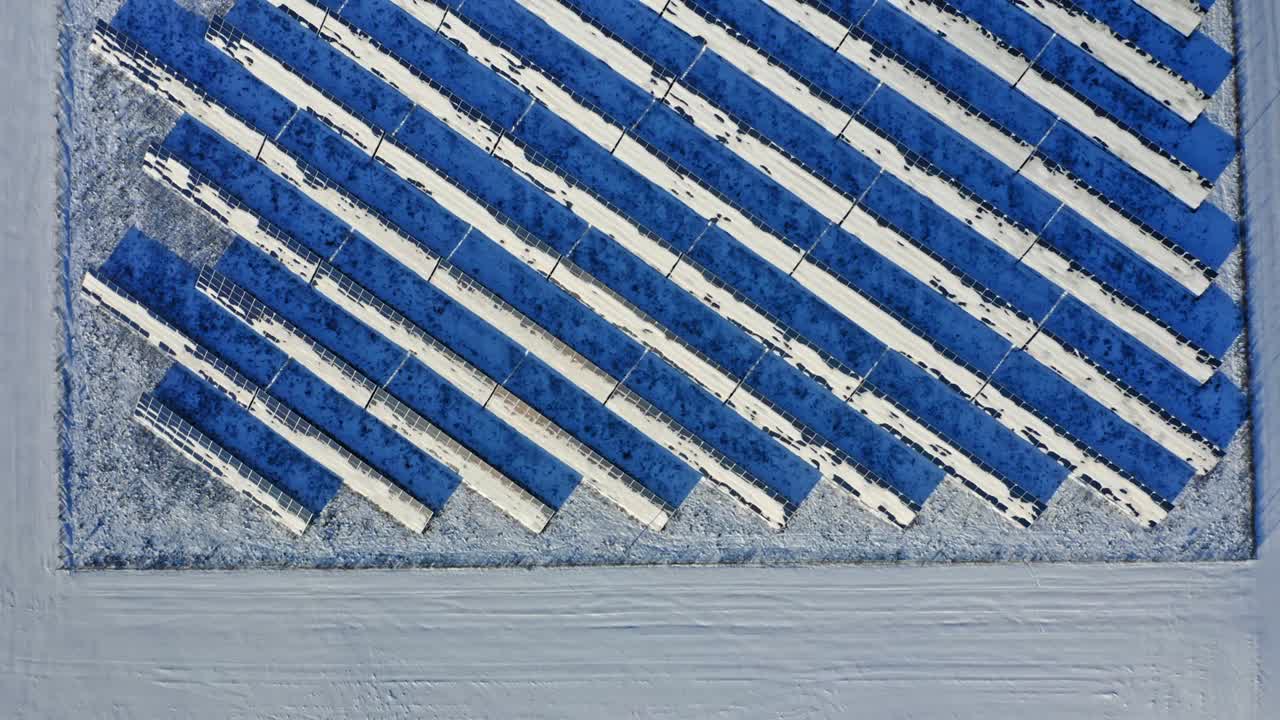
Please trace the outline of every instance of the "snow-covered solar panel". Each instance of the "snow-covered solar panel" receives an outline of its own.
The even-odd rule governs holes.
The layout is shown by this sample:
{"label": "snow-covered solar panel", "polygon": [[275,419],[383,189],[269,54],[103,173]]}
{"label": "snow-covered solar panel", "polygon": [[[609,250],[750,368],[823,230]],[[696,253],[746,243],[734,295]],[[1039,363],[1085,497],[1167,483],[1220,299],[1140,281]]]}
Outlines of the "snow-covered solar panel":
{"label": "snow-covered solar panel", "polygon": [[[1022,526],[1035,522],[1068,477],[1098,492],[1133,520],[1151,526],[1167,516],[1187,482],[1214,469],[1244,417],[1242,395],[1219,369],[1240,328],[1239,310],[1214,281],[1238,242],[1235,220],[1206,199],[1236,150],[1230,135],[1202,114],[1230,67],[1230,56],[1196,30],[1207,4],[1190,0],[855,0],[496,0],[456,4],[432,0],[242,0],[207,25],[199,52],[187,53],[153,31],[99,24],[90,47],[189,118],[145,155],[144,170],[262,252],[321,300],[434,374],[508,431],[529,441],[645,526],[661,530],[683,501],[614,441],[623,428],[691,475],[708,480],[773,527],[783,529],[821,479],[852,494],[872,513],[906,528],[946,477]],[[228,280],[205,273],[199,289],[356,405],[409,437],[444,448],[465,483],[471,466],[490,470],[486,496],[538,531],[566,494],[546,505],[496,468],[511,457],[490,444],[470,448],[447,431],[444,406],[409,407],[389,376],[352,366],[362,355],[339,334],[322,343]],[[413,305],[426,292],[456,304],[475,325],[424,327]],[[465,338],[480,331],[511,348],[509,359],[476,350]],[[570,396],[597,421],[587,427],[564,413]]]}

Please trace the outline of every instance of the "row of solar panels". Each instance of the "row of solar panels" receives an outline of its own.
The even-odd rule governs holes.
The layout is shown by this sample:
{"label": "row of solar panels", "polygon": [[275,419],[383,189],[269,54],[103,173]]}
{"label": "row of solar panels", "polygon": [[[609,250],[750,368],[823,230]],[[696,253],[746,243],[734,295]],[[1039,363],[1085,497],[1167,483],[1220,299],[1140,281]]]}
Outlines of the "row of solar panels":
{"label": "row of solar panels", "polygon": [[[946,470],[1016,520],[1031,522],[1069,471],[1148,523],[1160,519],[1190,475],[1209,470],[1241,420],[1240,393],[1211,367],[1237,333],[1234,306],[1213,289],[1188,303],[1186,288],[1130,277],[1147,303],[1165,303],[1197,343],[1051,245],[1048,229],[1010,248],[959,221],[958,201],[970,201],[974,217],[991,216],[990,208],[905,150],[898,135],[930,120],[903,94],[879,88],[825,140],[799,132],[824,109],[780,100],[800,85],[738,34],[713,32],[704,12],[669,25],[637,4],[525,2],[532,19],[474,3],[460,15],[423,1],[347,3],[337,15],[307,0],[277,0],[284,13],[263,2],[242,2],[206,36],[225,56],[197,43],[200,21],[153,2],[127,4],[114,23],[147,45],[146,51],[105,25],[95,33],[94,48],[204,125],[185,121],[148,158],[148,169],[313,287],[315,291],[423,363],[411,340],[432,337],[408,319],[415,301],[389,297],[388,272],[450,298],[540,360],[556,376],[780,526],[820,475],[837,481],[898,523],[906,524]],[[681,494],[645,492],[655,481],[616,467],[533,394],[503,420],[542,444],[549,437],[511,419],[532,413],[561,434],[551,453],[639,519],[663,523]],[[680,24],[700,23],[706,44],[678,75],[652,63],[677,44],[643,24],[677,34]],[[520,366],[492,371],[475,355],[465,372],[497,388]],[[1110,241],[1077,215],[1072,230],[1091,246]],[[370,249],[396,267],[358,278]],[[610,60],[611,77],[572,54],[590,51]],[[753,124],[722,127],[729,104]],[[396,377],[369,373],[359,387],[385,387]],[[860,121],[872,106],[886,108],[878,126]],[[305,367],[324,378],[334,364],[313,359]],[[333,337],[326,353],[351,354],[345,339]],[[637,114],[627,103],[646,89],[651,97]],[[322,346],[298,329],[296,347]],[[1072,210],[1056,206],[1050,228]]]}

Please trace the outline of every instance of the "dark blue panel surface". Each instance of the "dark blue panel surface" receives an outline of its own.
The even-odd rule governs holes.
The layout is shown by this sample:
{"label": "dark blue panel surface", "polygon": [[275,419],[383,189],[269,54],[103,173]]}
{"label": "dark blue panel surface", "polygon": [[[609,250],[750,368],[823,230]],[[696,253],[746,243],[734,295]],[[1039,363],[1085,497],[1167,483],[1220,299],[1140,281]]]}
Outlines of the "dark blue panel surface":
{"label": "dark blue panel surface", "polygon": [[1003,0],[946,0],[964,15],[978,23],[1001,42],[1029,59],[1034,59],[1047,43],[1054,37],[1054,33],[1036,20],[1012,4]]}
{"label": "dark blue panel surface", "polygon": [[1212,355],[1221,357],[1243,329],[1243,320],[1237,306],[1219,287],[1212,286],[1198,297],[1194,296],[1181,285],[1140,258],[1132,251],[1068,209],[1064,209],[1042,233],[1042,241],[1053,247],[1132,303],[1145,310]]}
{"label": "dark blue panel surface", "polygon": [[291,122],[279,141],[282,146],[343,187],[346,191],[375,209],[415,240],[440,256],[447,256],[466,234],[470,226],[442,208],[426,194],[406,181],[380,162],[373,160],[308,113],[302,113]]}
{"label": "dark blue panel surface", "polygon": [[335,266],[430,335],[496,380],[507,377],[526,354],[524,349],[402,265],[376,248],[364,238],[355,237],[332,259]]}
{"label": "dark blue panel surface", "polygon": [[644,55],[656,68],[672,76],[679,76],[693,63],[701,49],[700,44],[669,24],[660,20],[656,13],[635,0],[566,0],[566,4],[572,7],[581,15],[601,27],[615,39]]}
{"label": "dark blue panel surface", "polygon": [[815,122],[756,82],[717,54],[709,51],[703,55],[683,80],[716,106],[779,147],[815,175],[850,198],[856,199],[880,173],[879,165],[859,153],[846,143],[835,141],[832,135]]}
{"label": "dark blue panel surface", "polygon": [[225,17],[226,22],[238,29],[273,56],[282,61],[372,125],[387,130],[393,129],[412,107],[412,103],[392,88],[344,56],[298,21],[262,0],[240,0]]}
{"label": "dark blue panel surface", "polygon": [[995,386],[1029,404],[1037,413],[1083,442],[1099,454],[1136,478],[1163,499],[1173,501],[1194,472],[1188,465],[1125,422],[1108,409],[1086,396],[1062,378],[1021,351],[1014,351],[1002,365],[992,381]]}
{"label": "dark blue panel surface", "polygon": [[1157,231],[1210,267],[1217,268],[1236,245],[1237,229],[1231,218],[1209,202],[1192,211],[1175,199],[1165,190],[1133,170],[1071,127],[1059,123],[1037,150],[1044,156],[1068,169],[1100,193],[1108,201]]}
{"label": "dark blue panel surface", "polygon": [[1035,62],[1037,68],[1092,103],[1095,109],[1102,109],[1117,122],[1147,141],[1185,163],[1211,181],[1217,179],[1236,153],[1236,140],[1229,132],[1217,127],[1204,113],[1189,125],[1180,117],[1118,75],[1087,53],[1061,38],[1055,38]]}
{"label": "dark blue panel surface", "polygon": [[830,223],[798,198],[739,157],[715,139],[703,133],[668,106],[655,106],[635,129],[635,134],[700,179],[703,184],[710,187],[792,245],[803,249],[811,246]]}
{"label": "dark blue panel surface", "polygon": [[159,317],[230,365],[254,383],[264,386],[286,361],[285,356],[243,324],[195,289],[198,270],[160,243],[132,229],[119,242],[109,258],[98,268],[101,276],[114,282]]}
{"label": "dark blue panel surface", "polygon": [[880,480],[918,506],[922,505],[943,478],[943,471],[923,456],[894,437],[822,386],[788,364],[776,354],[769,354],[761,361],[746,382],[759,393],[833,444],[875,474]]}
{"label": "dark blue panel surface", "polygon": [[926,286],[841,229],[830,234],[811,253],[812,257],[825,265],[851,286],[912,327],[916,333],[943,351],[951,353],[978,375],[984,375],[994,370],[1009,348],[1009,343],[991,329],[930,287]]}
{"label": "dark blue panel surface", "polygon": [[857,25],[864,17],[870,8],[875,4],[877,0],[817,0],[814,4],[824,8],[827,12],[851,26]]}
{"label": "dark blue panel surface", "polygon": [[708,444],[745,468],[774,492],[794,504],[801,503],[820,478],[817,470],[792,454],[775,440],[698,387],[665,362],[651,354],[644,357],[628,378],[626,385]]}
{"label": "dark blue panel surface", "polygon": [[[518,55],[603,112],[605,116],[623,127],[632,125],[650,104],[652,98],[646,91],[631,84],[608,66],[604,60],[599,59],[558,33],[539,18],[510,0],[487,0],[483,2],[462,3],[461,14],[466,20],[490,33],[504,46],[513,50]],[[450,17],[445,23],[457,22]]]}
{"label": "dark blue panel surface", "polygon": [[1032,145],[1036,144],[1049,130],[1055,120],[1053,114],[1043,109],[970,56],[926,28],[897,8],[885,2],[880,2],[870,9],[859,26],[860,31],[897,54],[917,70],[990,118],[1010,135]]}
{"label": "dark blue panel surface", "polygon": [[294,106],[258,82],[240,64],[205,42],[204,37],[208,24],[206,19],[178,6],[173,0],[127,0],[111,21],[113,26],[127,33],[154,54],[268,136],[278,132],[293,112]]}
{"label": "dark blue panel surface", "polygon": [[936,169],[1010,218],[1033,231],[1043,227],[1061,204],[1034,184],[979,148],[957,131],[944,125],[899,94],[883,86],[863,108],[857,117],[867,124],[878,129],[901,148],[922,158]]}
{"label": "dark blue panel surface", "polygon": [[271,394],[365,461],[376,470],[434,511],[439,511],[460,482],[458,476],[342,396],[297,364],[289,363],[271,386]]}
{"label": "dark blue panel surface", "polygon": [[1081,352],[1127,386],[1134,389],[1181,421],[1219,446],[1227,445],[1244,418],[1246,407],[1244,394],[1219,372],[1203,385],[1179,370],[1170,363],[1108,322],[1100,315],[1073,298],[1065,298],[1045,324],[1043,330]]}
{"label": "dark blue panel surface", "polygon": [[706,228],[708,220],[697,214],[668,191],[650,182],[610,153],[610,149],[600,146],[542,105],[534,105],[514,133],[514,137],[551,160],[561,172],[597,196],[606,200],[625,216],[679,251],[687,250]]}
{"label": "dark blue panel surface", "polygon": [[463,187],[531,234],[562,253],[567,251],[586,229],[586,224],[568,209],[551,199],[540,189],[499,160],[454,132],[442,122],[420,108],[416,108],[395,135],[397,141],[433,167],[439,169]]}
{"label": "dark blue panel surface", "polygon": [[184,116],[163,142],[165,147],[277,228],[288,234],[300,245],[323,257],[327,257],[339,248],[350,233],[350,228],[265,167],[189,116]]}
{"label": "dark blue panel surface", "polygon": [[[475,108],[487,119],[505,130],[513,127],[523,111],[532,101],[531,97],[470,57],[453,43],[421,24],[409,14],[389,2],[367,0],[346,3],[329,1],[341,7],[339,18],[366,33],[392,53],[406,62],[433,82]],[[330,7],[335,13],[338,7]]]}
{"label": "dark blue panel surface", "polygon": [[544,276],[521,263],[495,243],[477,232],[472,232],[460,246],[452,259],[455,265],[490,289],[499,296],[615,378],[622,378],[644,352],[641,346],[563,291],[549,283]]}
{"label": "dark blue panel surface", "polygon": [[313,513],[320,513],[341,487],[341,481],[283,439],[251,415],[246,410],[181,366],[173,365],[153,391],[153,396],[234,456],[279,487]]}
{"label": "dark blue panel surface", "polygon": [[[852,112],[862,105],[879,84],[873,77],[773,9],[756,0],[697,0],[696,6],[756,47],[768,54],[771,59],[805,81],[829,102]],[[870,4],[869,0],[834,3],[842,7],[847,17],[860,16]]]}
{"label": "dark blue panel surface", "polygon": [[420,362],[413,360],[404,366],[387,387],[388,392],[428,419],[501,472],[551,507],[558,509],[581,480],[581,476],[468,397]]}
{"label": "dark blue panel surface", "polygon": [[1151,22],[1151,16],[1135,3],[1117,2],[1113,0],[1073,0],[1074,4],[1105,25],[1114,33],[1131,42],[1137,47],[1194,84],[1208,95],[1214,93],[1229,73],[1233,64],[1231,53],[1219,46],[1205,34],[1198,31],[1186,36],[1163,22]]}
{"label": "dark blue panel surface", "polygon": [[884,394],[918,418],[922,418],[956,446],[992,469],[1012,485],[1043,503],[1050,499],[1065,477],[1066,469],[1003,426],[965,398],[947,388],[898,353],[890,351],[867,379],[868,386]]}
{"label": "dark blue panel surface", "polygon": [[213,268],[258,299],[264,305],[273,310],[375,382],[380,384],[390,377],[405,355],[403,350],[353,318],[343,310],[318,294],[305,282],[263,253],[241,240],[235,240]]}
{"label": "dark blue panel surface", "polygon": [[571,260],[695,349],[699,351],[737,378],[743,377],[764,350],[761,344],[655,270],[598,231],[592,231],[585,237],[571,256]]}
{"label": "dark blue panel surface", "polygon": [[701,477],[698,472],[680,460],[540,361],[531,356],[522,363],[506,384],[506,388],[643,485],[664,501],[674,506],[681,503]]}
{"label": "dark blue panel surface", "polygon": [[737,289],[750,301],[831,357],[861,375],[867,373],[886,347],[865,330],[846,319],[791,277],[768,263],[717,228],[712,228],[694,248],[691,258],[726,284]]}
{"label": "dark blue panel surface", "polygon": [[865,209],[971,278],[1000,299],[1035,319],[1041,319],[1051,308],[1063,291],[971,228],[921,196],[896,178],[886,174],[881,176],[862,200]]}

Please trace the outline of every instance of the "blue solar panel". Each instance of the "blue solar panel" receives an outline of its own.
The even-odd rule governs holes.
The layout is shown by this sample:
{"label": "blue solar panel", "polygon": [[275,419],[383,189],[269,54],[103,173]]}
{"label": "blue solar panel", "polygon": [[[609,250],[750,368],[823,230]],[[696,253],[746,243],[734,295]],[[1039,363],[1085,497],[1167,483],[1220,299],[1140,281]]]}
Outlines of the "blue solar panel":
{"label": "blue solar panel", "polygon": [[436,288],[364,239],[357,237],[346,244],[333,259],[334,266],[382,300],[432,337],[437,339],[491,378],[507,378],[525,358],[526,350]]}
{"label": "blue solar panel", "polygon": [[279,264],[242,240],[236,240],[225,251],[213,269],[247,291],[265,305],[325,347],[337,349],[336,354],[371,380],[380,385],[390,379],[406,356],[404,350],[364,325],[337,306],[313,292],[310,285],[286,270]]}
{"label": "blue solar panel", "polygon": [[965,16],[974,20],[986,31],[1028,59],[1035,59],[1054,36],[1053,31],[1045,27],[1030,16],[1022,12],[1012,3],[1001,0],[946,0],[948,4],[956,9]]}
{"label": "blue solar panel", "polygon": [[884,351],[885,345],[865,330],[841,316],[828,305],[792,278],[775,268],[733,240],[728,234],[717,228],[711,228],[698,243],[691,254],[692,258],[724,282],[737,289],[750,301],[838,361],[860,374],[865,374]]}
{"label": "blue solar panel", "polygon": [[994,370],[1009,349],[1009,343],[988,327],[931,289],[923,285],[848,233],[838,230],[831,233],[814,249],[812,256],[832,269],[843,279],[863,292],[896,317],[910,324],[936,346],[952,353],[965,365],[984,376]]}
{"label": "blue solar panel", "polygon": [[1141,308],[1214,356],[1222,356],[1241,331],[1243,323],[1239,310],[1223,290],[1214,286],[1198,297],[1138,257],[1131,251],[1067,208],[1062,210],[1040,236],[1043,243],[1053,247],[1127,301]]}
{"label": "blue solar panel", "polygon": [[957,220],[892,176],[882,174],[863,199],[862,205],[884,223],[948,262],[998,298],[1034,319],[1042,319],[1061,295],[1062,290],[1011,255],[992,244],[964,223]]}
{"label": "blue solar panel", "polygon": [[370,81],[367,73],[319,39],[304,27],[263,0],[244,0],[237,3],[225,17],[225,21],[284,63],[303,72],[314,85],[340,101],[355,113],[375,126],[392,128],[414,107],[411,102],[384,83]]}
{"label": "blue solar panel", "polygon": [[468,233],[469,226],[443,209],[433,200],[381,163],[369,158],[313,117],[301,113],[279,139],[281,145],[327,177],[340,184],[346,191],[375,209],[424,246],[441,255],[448,255]]}
{"label": "blue solar panel", "polygon": [[1237,227],[1229,216],[1211,204],[1204,204],[1194,211],[1177,202],[1163,189],[1125,165],[1071,127],[1059,123],[1037,150],[1082,178],[1125,212],[1156,231],[1209,266],[1217,268],[1234,247],[1238,239]]}
{"label": "blue solar panel", "polygon": [[1148,400],[1219,445],[1225,445],[1243,419],[1246,408],[1243,393],[1219,373],[1203,385],[1197,384],[1164,359],[1113,326],[1097,313],[1073,298],[1065,298],[1045,325],[1044,330],[1079,351]]}
{"label": "blue solar panel", "polygon": [[1036,66],[1051,77],[1091,103],[1091,107],[1103,110],[1118,123],[1137,132],[1143,139],[1182,161],[1210,180],[1216,180],[1236,154],[1236,140],[1230,133],[1218,127],[1204,114],[1189,125],[1158,101],[1147,95],[1085,52],[1060,38],[1055,38],[1036,59]]}
{"label": "blue solar panel", "polygon": [[322,380],[296,364],[288,364],[272,384],[272,394],[358,456],[374,469],[394,482],[410,495],[434,510],[441,509],[459,483],[459,478],[439,461],[427,455],[404,437],[372,417],[359,406],[334,391]]}
{"label": "blue solar panel", "polygon": [[181,366],[173,366],[152,391],[155,397],[237,458],[249,459],[253,469],[281,488],[314,514],[321,512],[338,491],[341,484],[338,478],[322,468],[305,453],[291,445],[241,407]]}
{"label": "blue solar panel", "polygon": [[1025,95],[1010,86],[980,63],[914,21],[900,10],[886,3],[876,3],[857,27],[869,37],[896,53],[923,75],[944,86],[972,108],[984,114],[1003,130],[1026,143],[1034,145],[1050,130],[1056,118]]}
{"label": "blue solar panel", "polygon": [[580,94],[608,117],[623,125],[635,123],[651,103],[648,94],[629,84],[603,62],[557,34],[530,13],[509,0],[493,0],[485,3],[466,3],[462,5],[462,15],[494,36],[502,46],[510,48],[553,78]]}
{"label": "blue solar panel", "polygon": [[740,465],[779,495],[797,505],[802,502],[819,479],[817,471],[772,438],[701,389],[678,370],[650,353],[644,357],[628,377],[626,385],[644,396],[710,445]]}
{"label": "blue solar panel", "polygon": [[621,378],[639,359],[643,352],[642,346],[565,292],[547,283],[541,275],[513,258],[492,241],[473,231],[451,257],[455,265],[484,284],[499,296],[614,377]]}
{"label": "blue solar panel", "polygon": [[411,63],[421,72],[476,109],[502,130],[513,128],[524,110],[531,105],[532,97],[472,59],[448,40],[431,32],[406,13],[390,3],[380,2],[335,3],[342,7],[338,17],[364,32],[393,53]]}
{"label": "blue solar panel", "polygon": [[778,407],[826,438],[916,505],[922,505],[943,478],[943,471],[919,452],[909,447],[853,409],[822,386],[776,356],[771,354],[763,359],[747,380],[749,385],[776,402]]}
{"label": "blue solar panel", "polygon": [[566,253],[587,229],[587,224],[568,209],[554,202],[539,187],[516,175],[501,161],[460,137],[439,120],[419,109],[415,109],[396,134],[396,141],[451,178],[455,179],[518,226],[562,253]]}
{"label": "blue solar panel", "polygon": [[547,158],[566,176],[617,208],[634,222],[679,251],[687,251],[706,229],[708,221],[660,187],[651,182],[610,153],[609,149],[596,144],[565,120],[540,105],[534,105],[512,136]]}
{"label": "blue solar panel", "polygon": [[865,16],[870,9],[876,4],[875,0],[818,0],[816,4],[820,6],[849,25],[857,25]]}
{"label": "blue solar panel", "polygon": [[1112,32],[1129,41],[1209,94],[1215,92],[1229,73],[1233,65],[1232,55],[1228,50],[1220,47],[1200,31],[1185,36],[1164,23],[1151,22],[1141,8],[1133,3],[1118,3],[1105,0],[1072,0],[1074,5],[1107,26]]}
{"label": "blue solar panel", "polygon": [[[822,92],[836,104],[852,112],[863,105],[880,83],[853,63],[839,55],[808,33],[788,21],[780,14],[757,0],[697,0],[694,6],[710,14],[768,54],[773,61],[785,67],[813,88]],[[872,3],[867,0],[850,0],[833,6],[845,17],[860,17]]]}
{"label": "blue solar panel", "polygon": [[187,162],[192,168],[213,180],[247,206],[316,254],[327,257],[337,251],[350,235],[350,228],[217,134],[187,116],[181,119],[164,141],[163,146]]}
{"label": "blue solar panel", "polygon": [[929,377],[927,373],[899,354],[890,351],[866,380],[871,387],[893,398],[897,403],[915,416],[927,419],[928,423],[970,456],[994,470],[1027,495],[1041,502],[1048,502],[1065,477],[1066,470],[970,403],[962,396]]}
{"label": "blue solar panel", "polygon": [[285,356],[231,316],[220,310],[216,304],[195,290],[194,286],[198,271],[159,242],[132,230],[121,241],[100,268],[100,273],[143,303],[162,319],[199,342],[253,382],[265,385],[286,362]]}
{"label": "blue solar panel", "polygon": [[288,121],[293,111],[292,105],[258,82],[240,65],[203,41],[209,21],[171,2],[152,0],[126,0],[112,20],[112,25],[127,34],[160,59],[185,75],[190,81],[265,132],[277,133]]}
{"label": "blue solar panel", "polygon": [[594,448],[606,459],[630,475],[664,501],[674,506],[682,503],[701,477],[696,471],[632,426],[607,410],[600,403],[583,392],[535,357],[527,357],[511,375],[505,386],[513,393],[533,405],[547,417],[574,436]]}
{"label": "blue solar panel", "polygon": [[760,343],[636,258],[596,230],[587,234],[570,257],[575,264],[598,279],[677,336],[737,377],[743,377],[764,351]]}
{"label": "blue solar panel", "polygon": [[1072,436],[1097,449],[1101,455],[1135,477],[1165,501],[1174,498],[1194,473],[1187,464],[1122,420],[1109,410],[1074,387],[1062,377],[1048,370],[1020,350],[1010,355],[993,380],[997,386],[1030,400],[1048,420],[1063,428]]}
{"label": "blue solar panel", "polygon": [[611,35],[646,56],[656,68],[672,76],[682,75],[695,61],[701,50],[698,42],[665,23],[652,11],[634,0],[568,0],[567,4],[602,27]]}
{"label": "blue solar panel", "polygon": [[957,179],[965,190],[993,206],[1003,214],[1033,231],[1042,227],[1051,219],[1059,204],[1047,193],[966,139],[960,131],[946,126],[896,92],[882,86],[858,114],[859,119],[892,138],[899,147],[930,164],[937,171]]}
{"label": "blue solar panel", "polygon": [[406,364],[387,386],[387,391],[432,421],[504,474],[518,483],[553,508],[559,508],[581,480],[581,476],[527,438],[489,413],[478,403],[467,397],[430,369],[415,361]]}
{"label": "blue solar panel", "polygon": [[685,77],[685,82],[721,109],[749,127],[768,141],[775,144],[804,167],[850,198],[858,198],[880,174],[880,167],[845,143],[832,142],[831,134],[801,112],[778,98],[722,57],[712,52],[706,52]]}
{"label": "blue solar panel", "polygon": [[676,110],[659,106],[650,111],[635,129],[635,135],[657,149],[735,205],[744,210],[791,245],[803,249],[811,246],[830,223],[793,194],[724,148],[719,142],[690,125]]}

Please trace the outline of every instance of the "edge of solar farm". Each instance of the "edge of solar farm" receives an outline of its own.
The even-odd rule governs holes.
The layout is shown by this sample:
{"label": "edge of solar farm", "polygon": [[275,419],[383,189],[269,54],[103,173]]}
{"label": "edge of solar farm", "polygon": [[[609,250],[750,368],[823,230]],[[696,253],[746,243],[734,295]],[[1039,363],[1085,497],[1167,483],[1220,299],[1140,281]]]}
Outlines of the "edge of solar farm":
{"label": "edge of solar farm", "polygon": [[[736,379],[733,375],[720,369],[715,367],[716,363],[700,353],[695,346],[694,348],[689,347],[687,342],[682,342],[680,338],[672,338],[669,333],[659,341],[649,343],[645,349],[645,353],[652,352],[657,355],[661,355],[665,357],[669,357],[676,353],[684,353],[675,357],[677,357],[682,360],[689,359],[697,362],[701,362],[708,368],[706,377],[713,378],[711,379],[701,378],[695,377],[705,389],[712,390],[714,395],[714,387],[717,381],[723,382],[725,378],[732,380]],[[579,274],[566,270],[560,278],[566,278],[563,283],[566,285],[576,280],[580,282],[585,282],[585,285],[580,285],[576,288],[579,292],[579,298],[591,292],[596,292],[601,294],[607,301],[615,303],[632,315],[638,317],[643,321],[643,312],[626,302],[626,300],[618,298],[616,293],[610,295],[605,293],[599,289],[598,281],[593,281],[588,278],[584,278]],[[1017,497],[1017,492],[1018,488],[1012,487],[1008,490],[1004,490],[1007,494],[1002,498],[997,496],[993,497],[998,504],[1004,504],[1007,511],[1010,506],[1016,505],[1016,501],[1022,500],[1025,508],[1029,503],[1031,509],[1023,512],[1021,516],[1016,510],[1010,514],[1015,517],[1019,517],[1025,521],[1032,519],[1037,511],[1035,508],[1036,503],[1034,498],[1021,497]],[[336,123],[336,126],[341,130],[346,130],[353,136],[360,136],[359,125],[364,124],[366,128],[372,128],[375,126],[366,124],[356,114],[345,109],[341,103],[334,101],[328,107],[322,107],[322,112],[316,113],[324,119],[332,119],[323,116],[326,114],[335,114],[344,112],[357,121],[353,124],[348,124],[344,127],[342,122]],[[927,368],[933,369],[930,366],[950,366],[958,368],[957,375],[962,376],[960,380],[954,381],[963,386],[966,382],[963,378],[965,368],[962,363],[957,363],[945,356],[928,356],[927,346],[921,345],[916,347],[925,348],[926,349],[917,353],[929,358],[922,363]],[[749,394],[744,396],[744,400],[749,401],[753,407],[744,411],[736,407],[734,409],[745,416],[753,415],[759,418],[759,412],[765,412],[772,410],[767,403],[767,401],[760,398],[754,398]],[[990,472],[985,468],[981,468],[981,461],[974,463],[973,474],[983,474],[984,470],[989,475],[994,477],[995,481],[991,487],[997,486],[1007,481],[999,476],[999,472]],[[1149,513],[1153,515],[1157,515],[1163,510],[1167,510],[1167,507],[1163,508],[1148,508],[1144,509],[1134,509],[1133,511],[1136,516],[1146,519],[1150,522],[1150,516],[1143,513]],[[743,472],[739,474],[746,477],[747,482],[743,482],[735,478],[736,481],[740,483],[739,487],[748,488],[750,493],[750,488],[763,484],[763,482],[750,477],[748,473]],[[807,444],[800,447],[812,446],[813,441],[812,437],[804,439],[805,429],[803,425],[792,424],[799,429],[794,431],[796,436]],[[523,259],[527,262],[534,264],[540,259],[536,255],[538,250],[535,244],[532,251],[527,251]],[[1041,420],[1040,423],[1049,430],[1043,434],[1047,436],[1056,436],[1060,438],[1064,437],[1064,433],[1056,432]],[[787,511],[785,507],[785,502],[778,502],[777,507],[781,508],[781,514],[777,514],[773,515],[774,521],[778,518],[784,518]],[[552,272],[559,271],[560,266],[570,267],[569,262],[561,261],[557,258],[554,262]],[[749,393],[750,389],[747,383],[739,382],[738,386],[729,391],[736,395],[745,385]],[[990,385],[989,380],[977,374],[973,374],[973,381]],[[387,144],[385,137],[375,141],[379,143],[374,151],[375,154],[380,151],[382,146]],[[647,328],[644,326],[636,326],[632,326],[638,328],[630,334],[637,335],[643,335]],[[1210,455],[1203,458],[1200,462],[1205,465],[1211,466],[1212,459],[1212,452]],[[660,251],[663,249],[660,243],[651,243],[645,246],[648,248],[656,248]],[[1113,470],[1105,467],[1105,462],[1099,472],[1111,472],[1117,475],[1120,475]],[[720,397],[726,393],[722,393],[714,396],[721,401],[733,399],[730,397]],[[376,130],[372,133],[367,133],[366,137],[370,139],[370,142],[374,142],[373,138],[376,137]],[[929,431],[928,427],[921,430],[914,430],[918,434],[914,437],[920,437],[920,433]],[[497,147],[502,144],[502,140],[497,141],[492,149],[496,152]],[[1004,316],[1012,316],[1016,318],[1017,312],[1009,313],[1006,311]],[[912,439],[909,433],[902,433],[908,440]],[[832,367],[839,368],[839,363],[829,363]],[[528,164],[527,159],[525,168],[532,170],[532,166]],[[260,60],[266,55],[258,55],[254,58]],[[873,303],[867,307],[875,310],[875,304]],[[779,421],[775,418],[770,418],[771,422],[776,423]],[[522,238],[517,238],[511,242],[521,242]],[[575,288],[570,286],[565,288],[572,292]],[[974,483],[978,488],[982,488],[981,483]],[[212,40],[216,40],[215,33],[210,36]],[[763,313],[756,313],[762,317],[768,317]],[[804,338],[799,338],[800,343],[804,344]],[[550,253],[546,253],[547,257],[555,257]],[[743,311],[744,313],[753,309],[748,306],[748,309]],[[356,132],[350,133],[351,128],[355,128]],[[917,358],[913,358],[917,362],[922,362]],[[967,453],[962,452],[958,454],[962,456]],[[512,247],[519,247],[519,245],[512,244]],[[525,242],[524,245],[529,246],[530,243]],[[646,261],[651,259],[648,257],[644,257]],[[322,24],[326,22],[325,20],[320,20]],[[310,109],[315,112],[315,106]],[[607,205],[604,205],[604,209],[608,209]],[[552,278],[554,282],[559,278]],[[1036,420],[1032,418],[1028,423]],[[1169,498],[1167,502],[1171,502],[1172,498]],[[766,492],[762,497],[768,496]],[[478,125],[473,124],[473,129]],[[390,144],[394,147],[394,141]],[[567,189],[560,192],[568,192]],[[569,184],[565,183],[566,189]],[[862,386],[858,385],[855,390]],[[696,264],[692,267],[698,268]],[[601,307],[599,304],[594,307]],[[331,36],[328,40],[332,41]],[[792,342],[796,341],[793,337]],[[1049,495],[1053,494],[1050,490]],[[775,502],[779,499],[774,498]],[[527,174],[533,174],[531,171]],[[992,314],[998,314],[996,311]],[[835,473],[831,473],[827,475],[832,475]],[[324,106],[324,102],[320,104]],[[822,452],[830,452],[825,450]],[[821,458],[821,454],[817,457]]]}

